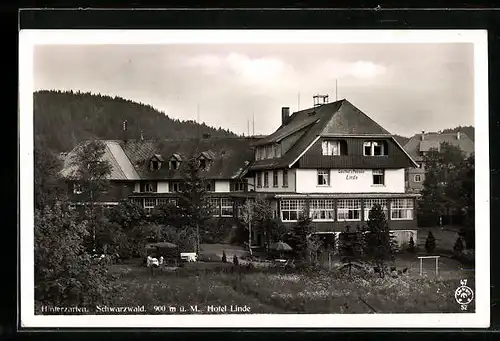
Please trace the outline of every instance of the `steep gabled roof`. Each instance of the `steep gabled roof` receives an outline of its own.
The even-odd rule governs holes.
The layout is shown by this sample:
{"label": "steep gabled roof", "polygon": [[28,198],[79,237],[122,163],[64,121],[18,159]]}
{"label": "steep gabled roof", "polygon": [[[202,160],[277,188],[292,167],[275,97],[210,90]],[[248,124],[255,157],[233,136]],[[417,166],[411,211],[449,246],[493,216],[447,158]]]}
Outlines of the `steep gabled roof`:
{"label": "steep gabled roof", "polygon": [[427,151],[433,148],[439,149],[441,143],[445,142],[458,147],[468,155],[472,154],[474,151],[474,141],[469,136],[462,132],[460,134],[460,139],[457,138],[457,133],[439,133],[431,132],[424,134],[424,139],[422,142],[421,138],[422,134],[416,134],[410,138],[408,142],[405,144],[404,148],[409,155],[415,160],[420,161],[423,159],[419,152],[423,151]]}
{"label": "steep gabled roof", "polygon": [[[112,180],[136,180],[140,179],[138,174],[123,151],[118,141],[108,140],[101,140],[105,145],[104,154],[102,160],[104,161],[108,161],[111,167],[111,171],[107,179]],[[72,176],[76,170],[76,168],[73,162],[79,149],[83,147],[83,146],[90,141],[83,141],[76,146],[67,156],[64,161],[64,165],[61,174],[64,177],[72,177]]]}
{"label": "steep gabled roof", "polygon": [[[392,138],[392,135],[385,129],[348,101],[344,99],[338,101],[307,109],[292,114],[287,124],[280,127],[277,131],[266,138],[259,141],[257,145],[261,145],[276,142],[306,127],[303,134],[291,148],[280,158],[259,160],[254,163],[252,169],[278,168],[289,167],[298,160],[303,153],[322,136],[371,136]],[[397,144],[401,149],[403,148]]]}

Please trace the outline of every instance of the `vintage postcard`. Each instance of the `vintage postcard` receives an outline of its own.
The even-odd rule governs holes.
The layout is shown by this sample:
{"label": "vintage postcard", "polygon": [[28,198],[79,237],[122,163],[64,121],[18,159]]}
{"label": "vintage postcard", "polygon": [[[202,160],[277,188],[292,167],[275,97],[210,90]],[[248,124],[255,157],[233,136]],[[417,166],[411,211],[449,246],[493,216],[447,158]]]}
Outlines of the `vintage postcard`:
{"label": "vintage postcard", "polygon": [[22,327],[205,327],[474,328],[490,326],[488,74],[486,30],[321,30],[317,31],[203,30],[21,30],[20,35],[20,314]]}

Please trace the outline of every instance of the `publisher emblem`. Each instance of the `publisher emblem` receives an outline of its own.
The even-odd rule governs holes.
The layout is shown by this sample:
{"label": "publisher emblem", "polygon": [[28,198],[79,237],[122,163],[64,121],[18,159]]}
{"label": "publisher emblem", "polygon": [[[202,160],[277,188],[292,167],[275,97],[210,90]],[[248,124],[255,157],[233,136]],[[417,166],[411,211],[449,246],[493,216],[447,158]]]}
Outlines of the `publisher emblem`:
{"label": "publisher emblem", "polygon": [[455,294],[455,298],[458,304],[460,304],[462,310],[467,310],[467,306],[472,302],[474,298],[474,294],[472,289],[471,288],[467,286],[467,280],[461,280],[460,282],[460,286],[456,289]]}

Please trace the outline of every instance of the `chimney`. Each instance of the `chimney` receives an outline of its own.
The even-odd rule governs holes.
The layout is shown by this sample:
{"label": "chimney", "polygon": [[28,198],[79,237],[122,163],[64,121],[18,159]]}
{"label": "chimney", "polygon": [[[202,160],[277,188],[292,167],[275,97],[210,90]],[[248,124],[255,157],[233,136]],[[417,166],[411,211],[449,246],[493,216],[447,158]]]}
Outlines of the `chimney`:
{"label": "chimney", "polygon": [[144,141],[143,129],[142,131],[141,129],[140,134],[140,140],[143,141]]}
{"label": "chimney", "polygon": [[425,131],[422,131],[421,134],[421,140],[424,141],[425,139]]}
{"label": "chimney", "polygon": [[124,120],[123,123],[123,139],[126,143],[127,141],[127,134],[128,124],[127,120]]}
{"label": "chimney", "polygon": [[287,124],[290,117],[290,108],[288,107],[282,107],[282,125],[283,125]]}
{"label": "chimney", "polygon": [[461,139],[461,135],[460,131],[457,131],[457,140],[460,140]]}

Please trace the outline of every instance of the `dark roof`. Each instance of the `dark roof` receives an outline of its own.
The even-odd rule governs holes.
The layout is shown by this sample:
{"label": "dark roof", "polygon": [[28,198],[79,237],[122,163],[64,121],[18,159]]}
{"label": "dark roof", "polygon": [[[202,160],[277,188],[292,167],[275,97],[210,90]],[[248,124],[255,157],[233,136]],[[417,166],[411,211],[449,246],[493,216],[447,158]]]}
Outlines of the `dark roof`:
{"label": "dark roof", "polygon": [[210,160],[203,172],[205,177],[211,179],[230,179],[237,178],[245,173],[253,159],[254,153],[249,140],[245,138],[236,138],[232,137],[222,138],[217,138],[216,137],[203,139],[149,140],[132,140],[125,142],[121,142],[121,146],[132,164],[142,179],[181,179],[185,162],[181,162],[178,170],[169,169],[169,165],[165,164],[157,171],[150,171],[148,161],[153,155],[158,154],[164,158],[169,160],[173,155],[177,160],[179,155],[184,160],[202,155],[209,156]]}
{"label": "dark roof", "polygon": [[429,133],[425,133],[423,142],[421,139],[422,134],[416,134],[410,138],[404,147],[406,151],[414,160],[421,161],[422,157],[419,152],[422,151],[427,151],[432,148],[435,148],[439,150],[441,143],[445,142],[458,147],[468,155],[472,154],[474,151],[474,141],[469,136],[462,132],[460,134],[460,139],[457,138],[457,133],[438,133],[433,132]]}
{"label": "dark roof", "polygon": [[[132,165],[120,146],[120,142],[112,140],[102,140],[105,146],[103,160],[108,161],[111,167],[111,171],[107,178],[110,180],[136,180],[140,179],[138,174]],[[64,161],[64,165],[61,174],[64,177],[72,177],[76,169],[73,161],[79,149],[90,141],[82,141],[68,154]]]}
{"label": "dark roof", "polygon": [[280,158],[259,160],[252,165],[252,169],[276,168],[287,167],[294,162],[307,147],[319,136],[368,136],[393,137],[390,133],[347,100],[343,99],[338,101],[312,108],[307,109],[293,113],[290,118],[287,124],[280,126],[277,131],[270,135],[266,138],[259,141],[256,145],[260,145],[278,142],[284,138],[303,129],[302,135],[292,147]]}

